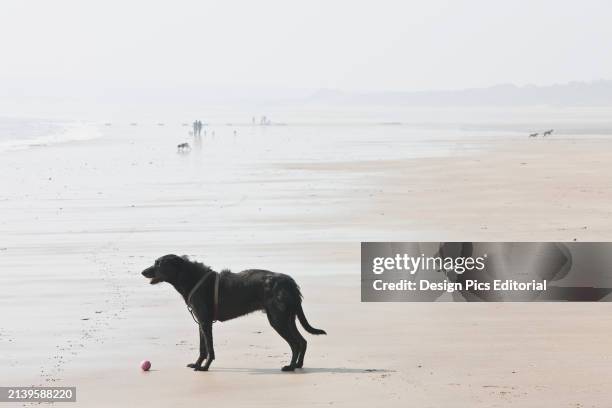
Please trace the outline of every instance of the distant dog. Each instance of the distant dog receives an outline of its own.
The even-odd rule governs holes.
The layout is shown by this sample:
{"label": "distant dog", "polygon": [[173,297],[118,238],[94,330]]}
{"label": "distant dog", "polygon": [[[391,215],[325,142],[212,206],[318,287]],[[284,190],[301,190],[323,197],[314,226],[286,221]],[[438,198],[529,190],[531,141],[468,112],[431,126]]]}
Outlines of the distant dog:
{"label": "distant dog", "polygon": [[543,137],[545,137],[551,135],[553,133],[554,129],[551,129],[543,132]]}
{"label": "distant dog", "polygon": [[539,133],[531,133],[533,134],[529,134],[529,138],[533,138],[537,137]]}
{"label": "distant dog", "polygon": [[184,142],[186,143],[181,143],[177,145],[177,149],[179,152],[186,151],[190,150],[191,148],[189,144],[189,143]]}
{"label": "distant dog", "polygon": [[150,279],[150,283],[168,282],[180,293],[200,327],[200,339],[199,356],[195,363],[187,365],[197,371],[207,371],[215,357],[213,344],[212,325],[214,321],[226,321],[259,310],[265,311],[271,325],[290,346],[292,355],[290,364],[282,367],[282,371],[292,371],[303,366],[307,343],[298,330],[295,322],[296,316],[307,333],[318,335],[327,333],[322,330],[314,328],[308,323],[301,306],[302,296],[299,287],[289,275],[254,269],[235,273],[225,270],[219,273],[200,263],[190,261],[186,256],[166,255],[156,260],[154,265],[144,270],[142,275]]}

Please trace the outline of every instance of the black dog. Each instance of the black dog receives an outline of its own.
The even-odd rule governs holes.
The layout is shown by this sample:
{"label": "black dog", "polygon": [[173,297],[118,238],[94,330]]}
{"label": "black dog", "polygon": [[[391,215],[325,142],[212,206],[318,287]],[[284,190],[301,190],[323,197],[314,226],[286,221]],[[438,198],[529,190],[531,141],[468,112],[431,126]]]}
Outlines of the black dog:
{"label": "black dog", "polygon": [[182,295],[189,309],[200,326],[200,353],[196,362],[187,366],[197,371],[207,371],[215,356],[213,344],[212,325],[214,321],[226,321],[259,310],[264,310],[272,327],[289,343],[292,353],[290,365],[282,367],[282,371],[292,371],[303,366],[307,343],[298,330],[295,321],[296,316],[306,331],[315,335],[326,334],[325,331],[311,327],[305,316],[301,305],[302,297],[299,287],[290,276],[263,270],[246,270],[239,273],[233,273],[227,270],[217,273],[205,265],[174,255],[165,255],[156,260],[154,265],[144,270],[141,274],[150,279],[150,283],[168,282]]}

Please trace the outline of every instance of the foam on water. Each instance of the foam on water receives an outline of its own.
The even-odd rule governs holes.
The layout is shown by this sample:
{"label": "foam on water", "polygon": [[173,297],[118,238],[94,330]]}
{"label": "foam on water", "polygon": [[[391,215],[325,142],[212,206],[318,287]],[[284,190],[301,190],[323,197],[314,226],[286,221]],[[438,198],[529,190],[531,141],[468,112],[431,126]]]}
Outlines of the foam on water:
{"label": "foam on water", "polygon": [[80,141],[94,139],[101,136],[101,132],[96,126],[81,122],[55,121],[36,119],[24,119],[0,118],[0,152],[19,150],[30,148],[74,141]]}

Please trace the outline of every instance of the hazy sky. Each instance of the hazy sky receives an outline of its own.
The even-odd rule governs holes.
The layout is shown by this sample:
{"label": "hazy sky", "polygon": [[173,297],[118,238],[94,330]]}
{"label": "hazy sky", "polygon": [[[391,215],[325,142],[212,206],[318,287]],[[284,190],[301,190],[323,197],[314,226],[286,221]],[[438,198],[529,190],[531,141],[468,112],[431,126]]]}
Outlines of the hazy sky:
{"label": "hazy sky", "polygon": [[309,89],[330,88],[349,90],[405,90],[448,89],[485,86],[503,83],[528,84],[547,84],[577,80],[612,79],[612,54],[609,43],[612,36],[612,1],[577,1],[546,0],[512,1],[432,1],[314,1],[253,1],[131,1],[3,0],[0,6],[0,84],[46,83],[99,84],[128,84],[170,86],[268,87]]}

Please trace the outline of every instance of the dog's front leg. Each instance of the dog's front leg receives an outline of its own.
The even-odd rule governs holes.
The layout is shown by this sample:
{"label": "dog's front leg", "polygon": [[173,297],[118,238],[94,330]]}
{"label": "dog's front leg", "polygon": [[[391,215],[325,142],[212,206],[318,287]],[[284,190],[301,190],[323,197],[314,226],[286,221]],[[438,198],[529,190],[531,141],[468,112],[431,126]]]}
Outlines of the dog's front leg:
{"label": "dog's front leg", "polygon": [[203,331],[205,342],[207,354],[206,361],[204,366],[198,367],[194,367],[194,370],[199,371],[208,371],[210,365],[215,358],[214,348],[213,344],[212,327],[212,320],[208,320],[205,322],[203,322],[201,326]]}
{"label": "dog's front leg", "polygon": [[188,364],[187,367],[193,368],[196,369],[200,367],[201,367],[202,362],[208,357],[206,342],[206,337],[203,330],[201,326],[199,326],[199,330],[200,344],[199,348],[200,350],[199,356],[195,363]]}

